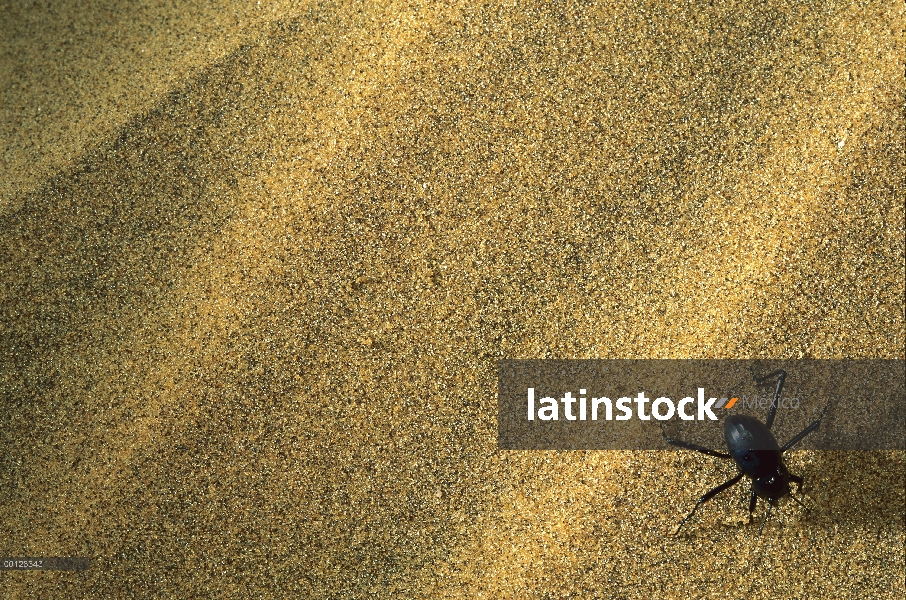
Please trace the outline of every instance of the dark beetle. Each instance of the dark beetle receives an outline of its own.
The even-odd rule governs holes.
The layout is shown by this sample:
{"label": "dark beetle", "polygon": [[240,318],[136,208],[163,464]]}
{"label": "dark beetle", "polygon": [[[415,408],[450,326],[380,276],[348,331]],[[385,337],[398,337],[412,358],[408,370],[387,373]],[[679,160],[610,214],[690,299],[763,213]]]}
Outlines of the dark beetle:
{"label": "dark beetle", "polygon": [[770,431],[786,376],[782,369],[755,380],[760,385],[765,381],[776,376],[778,380],[766,423],[762,423],[753,417],[741,415],[731,415],[725,419],[724,432],[729,453],[718,452],[704,447],[664,436],[667,443],[675,446],[700,452],[723,459],[733,458],[740,472],[732,479],[712,489],[700,498],[692,510],[680,524],[676,532],[692,517],[700,505],[739,482],[744,475],[753,481],[749,506],[750,520],[759,496],[768,502],[768,510],[759,532],[763,529],[772,508],[781,497],[788,495],[796,502],[808,510],[791,492],[790,482],[795,483],[800,493],[804,479],[788,472],[782,458],[783,452],[790,449],[818,427],[827,410],[827,405],[815,421],[781,447]]}

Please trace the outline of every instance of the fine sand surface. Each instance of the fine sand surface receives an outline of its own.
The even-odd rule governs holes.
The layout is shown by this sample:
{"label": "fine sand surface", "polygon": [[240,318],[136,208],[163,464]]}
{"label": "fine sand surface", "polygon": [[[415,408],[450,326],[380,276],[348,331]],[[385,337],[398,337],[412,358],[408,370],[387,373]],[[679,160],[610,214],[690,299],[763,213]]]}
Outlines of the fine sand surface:
{"label": "fine sand surface", "polygon": [[804,475],[810,514],[788,501],[757,536],[764,505],[748,525],[746,485],[711,501],[679,537],[669,535],[699,496],[734,473],[731,465],[685,451],[503,452],[496,449],[496,364],[501,358],[814,357],[904,358],[905,11],[902,3],[664,2],[589,3],[325,2],[54,3],[42,6],[3,0],[0,26],[0,556],[90,556],[87,572],[0,572],[2,598],[344,598],[349,597],[904,598],[906,452],[791,452],[790,470]]}

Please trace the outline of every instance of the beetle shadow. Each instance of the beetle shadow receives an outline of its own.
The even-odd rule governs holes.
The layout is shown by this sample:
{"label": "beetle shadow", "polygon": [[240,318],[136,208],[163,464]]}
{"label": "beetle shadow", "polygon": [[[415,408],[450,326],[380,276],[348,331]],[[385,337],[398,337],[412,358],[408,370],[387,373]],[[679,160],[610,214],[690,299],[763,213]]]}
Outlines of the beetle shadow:
{"label": "beetle shadow", "polygon": [[906,490],[903,483],[906,478],[906,451],[820,451],[804,473],[795,473],[806,477],[805,492],[811,511],[810,519],[818,525],[830,528],[837,525],[879,527],[888,531],[904,528],[903,516],[906,511]]}

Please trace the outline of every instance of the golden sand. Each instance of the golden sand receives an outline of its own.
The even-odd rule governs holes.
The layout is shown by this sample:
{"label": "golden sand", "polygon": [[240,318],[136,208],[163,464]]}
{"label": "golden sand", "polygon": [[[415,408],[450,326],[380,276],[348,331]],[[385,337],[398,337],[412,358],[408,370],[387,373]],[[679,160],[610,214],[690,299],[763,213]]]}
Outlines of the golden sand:
{"label": "golden sand", "polygon": [[904,598],[905,452],[790,453],[789,470],[805,475],[811,514],[788,502],[764,529],[746,522],[746,486],[727,492],[702,509],[681,537],[669,535],[697,497],[732,474],[732,466],[684,452],[498,452],[496,445],[496,361],[502,358],[785,357],[904,357],[904,10],[901,1],[813,6],[770,3],[550,3],[314,2],[232,6],[222,4],[25,7],[2,20],[0,256],[0,556],[91,556],[88,572],[0,572],[0,595],[11,598],[320,597]]}

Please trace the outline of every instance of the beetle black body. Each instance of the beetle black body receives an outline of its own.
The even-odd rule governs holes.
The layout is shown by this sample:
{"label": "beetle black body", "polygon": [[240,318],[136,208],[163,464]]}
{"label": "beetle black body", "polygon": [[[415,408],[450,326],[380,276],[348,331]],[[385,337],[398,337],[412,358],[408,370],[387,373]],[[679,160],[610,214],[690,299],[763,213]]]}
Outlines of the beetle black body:
{"label": "beetle black body", "polygon": [[734,478],[714,488],[700,498],[693,509],[680,524],[677,531],[692,517],[700,505],[737,483],[745,476],[751,480],[752,487],[749,507],[750,519],[759,497],[768,502],[768,509],[762,529],[772,508],[780,498],[788,495],[798,503],[802,503],[792,495],[790,483],[795,483],[801,492],[803,478],[789,473],[784,464],[782,455],[818,427],[827,410],[827,406],[817,419],[782,447],[770,431],[786,376],[785,371],[779,370],[755,380],[760,384],[769,378],[777,377],[777,385],[767,420],[764,424],[752,416],[732,415],[725,419],[724,430],[728,453],[719,452],[694,444],[665,437],[668,444],[700,452],[719,458],[735,460],[739,473]]}
{"label": "beetle black body", "polygon": [[752,480],[752,489],[755,495],[769,501],[775,500],[790,493],[789,475],[783,463],[781,450],[779,444],[766,426],[753,417],[741,415],[732,415],[726,418],[724,426],[725,438],[730,455],[741,472]]}

